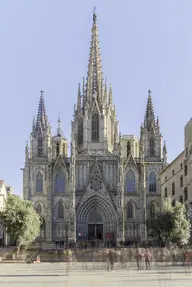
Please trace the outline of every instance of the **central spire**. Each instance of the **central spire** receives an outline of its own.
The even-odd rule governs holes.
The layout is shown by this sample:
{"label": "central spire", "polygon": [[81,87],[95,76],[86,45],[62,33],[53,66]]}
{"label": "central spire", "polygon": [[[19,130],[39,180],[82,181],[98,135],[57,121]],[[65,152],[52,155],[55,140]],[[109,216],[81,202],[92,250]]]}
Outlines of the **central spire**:
{"label": "central spire", "polygon": [[90,49],[89,59],[88,66],[88,71],[86,87],[86,97],[88,102],[91,102],[95,97],[99,103],[103,102],[102,101],[102,90],[103,80],[102,69],[101,60],[100,56],[101,56],[99,44],[98,33],[97,21],[97,17],[95,9],[94,8],[93,15],[93,20],[92,31]]}

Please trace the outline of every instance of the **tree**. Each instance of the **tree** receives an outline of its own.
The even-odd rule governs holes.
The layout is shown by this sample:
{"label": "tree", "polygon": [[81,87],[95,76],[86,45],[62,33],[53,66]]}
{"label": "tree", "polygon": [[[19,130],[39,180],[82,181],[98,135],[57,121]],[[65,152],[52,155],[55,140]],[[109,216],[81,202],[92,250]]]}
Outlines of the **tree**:
{"label": "tree", "polygon": [[22,200],[19,196],[9,194],[8,197],[5,208],[0,214],[0,218],[3,225],[7,233],[11,239],[15,241],[19,252],[21,247],[26,248],[34,241],[39,234],[40,230],[41,220],[39,216],[35,211],[33,203],[27,200]]}
{"label": "tree", "polygon": [[163,204],[161,208],[156,211],[156,213],[155,217],[148,220],[147,221],[147,225],[148,231],[150,236],[156,238],[161,246],[165,246],[169,244],[170,243],[175,243],[179,245],[183,245],[187,243],[190,237],[190,221],[187,219],[186,214],[185,206],[179,202],[176,202],[176,203],[175,207],[172,207],[170,199],[166,199]]}

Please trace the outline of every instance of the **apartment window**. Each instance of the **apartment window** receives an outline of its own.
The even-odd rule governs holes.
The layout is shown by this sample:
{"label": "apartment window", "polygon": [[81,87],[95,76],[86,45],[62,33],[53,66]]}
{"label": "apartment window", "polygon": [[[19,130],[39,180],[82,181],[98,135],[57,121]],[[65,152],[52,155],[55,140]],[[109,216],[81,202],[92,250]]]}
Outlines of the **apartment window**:
{"label": "apartment window", "polygon": [[183,185],[183,176],[180,176],[180,187],[184,186]]}
{"label": "apartment window", "polygon": [[175,194],[175,182],[173,182],[172,185],[172,196],[176,195]]}
{"label": "apartment window", "polygon": [[167,180],[167,176],[165,176],[165,183]]}
{"label": "apartment window", "polygon": [[164,193],[165,198],[167,198],[167,188],[166,186]]}
{"label": "apartment window", "polygon": [[184,201],[187,201],[188,199],[188,188],[186,186],[184,189]]}
{"label": "apartment window", "polygon": [[172,176],[174,176],[174,170],[172,170]]}
{"label": "apartment window", "polygon": [[179,202],[183,204],[183,195],[182,195],[180,196],[179,197]]}
{"label": "apartment window", "polygon": [[186,177],[188,172],[187,164],[185,166],[184,173]]}
{"label": "apartment window", "polygon": [[172,205],[174,208],[175,204],[175,200],[172,201]]}
{"label": "apartment window", "polygon": [[180,166],[181,170],[183,168],[183,164],[181,162]]}

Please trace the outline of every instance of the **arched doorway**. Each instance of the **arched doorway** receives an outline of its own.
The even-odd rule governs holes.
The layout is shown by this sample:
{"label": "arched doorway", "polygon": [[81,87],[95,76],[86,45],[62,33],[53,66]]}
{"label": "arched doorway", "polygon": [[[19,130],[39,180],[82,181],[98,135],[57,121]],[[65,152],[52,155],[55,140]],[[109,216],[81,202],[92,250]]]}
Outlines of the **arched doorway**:
{"label": "arched doorway", "polygon": [[95,207],[89,212],[88,219],[88,229],[87,227],[88,233],[88,240],[94,239],[97,240],[103,240],[103,219],[101,214],[97,208]]}
{"label": "arched doorway", "polygon": [[88,197],[82,202],[77,210],[76,215],[76,224],[77,240],[81,240],[90,238],[91,234],[95,238],[101,237],[101,240],[106,240],[108,234],[117,234],[117,215],[115,210],[112,204],[109,199],[101,195],[93,194]]}

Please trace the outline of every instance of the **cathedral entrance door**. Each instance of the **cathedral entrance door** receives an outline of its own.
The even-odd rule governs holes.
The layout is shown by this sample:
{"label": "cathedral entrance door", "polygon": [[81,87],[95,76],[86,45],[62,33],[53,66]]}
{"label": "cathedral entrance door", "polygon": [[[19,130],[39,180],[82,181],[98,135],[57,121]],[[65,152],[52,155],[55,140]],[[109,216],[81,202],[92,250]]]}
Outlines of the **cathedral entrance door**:
{"label": "cathedral entrance door", "polygon": [[90,239],[103,240],[103,220],[102,216],[99,211],[95,208],[94,208],[90,211],[88,219],[88,237],[89,241]]}
{"label": "cathedral entrance door", "polygon": [[88,238],[89,240],[94,239],[99,240],[97,239],[102,240],[103,240],[103,224],[88,224]]}

